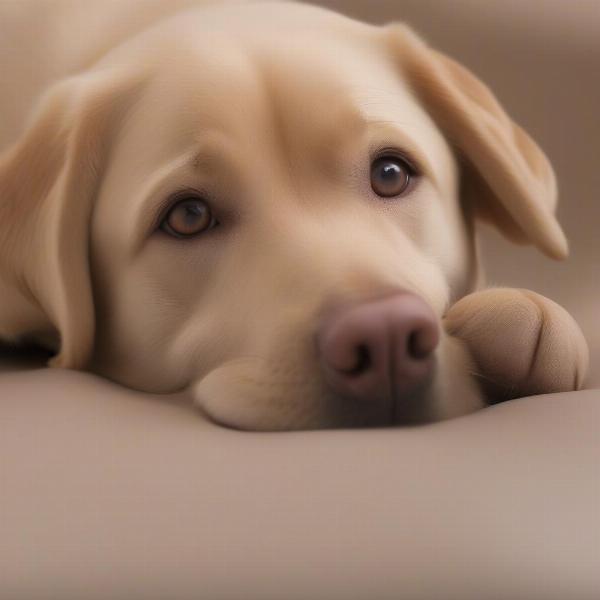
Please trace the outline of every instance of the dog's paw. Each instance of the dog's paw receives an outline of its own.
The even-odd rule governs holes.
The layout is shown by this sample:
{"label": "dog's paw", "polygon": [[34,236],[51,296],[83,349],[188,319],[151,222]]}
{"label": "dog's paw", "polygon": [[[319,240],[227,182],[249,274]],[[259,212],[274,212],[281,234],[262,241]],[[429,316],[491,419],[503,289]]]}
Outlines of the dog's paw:
{"label": "dog's paw", "polygon": [[451,307],[444,318],[445,327],[449,334],[462,340],[469,349],[477,369],[474,374],[479,380],[488,401],[495,402],[528,395],[576,390],[582,387],[588,364],[588,347],[580,328],[571,316],[560,306],[547,298],[531,291],[522,289],[496,288],[473,293],[463,298]]}

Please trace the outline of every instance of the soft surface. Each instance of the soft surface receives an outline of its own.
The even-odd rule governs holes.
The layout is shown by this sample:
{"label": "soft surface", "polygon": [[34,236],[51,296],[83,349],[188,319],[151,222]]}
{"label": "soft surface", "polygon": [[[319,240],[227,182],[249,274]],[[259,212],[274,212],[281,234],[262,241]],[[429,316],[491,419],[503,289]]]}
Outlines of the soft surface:
{"label": "soft surface", "polygon": [[36,370],[0,374],[0,541],[0,590],[3,598],[37,600],[235,599],[256,600],[403,598],[430,600],[474,599],[593,600],[600,588],[600,391],[589,391],[512,401],[459,419],[415,429],[346,430],[277,434],[243,433],[217,427],[180,403],[125,390],[89,375],[57,370]]}

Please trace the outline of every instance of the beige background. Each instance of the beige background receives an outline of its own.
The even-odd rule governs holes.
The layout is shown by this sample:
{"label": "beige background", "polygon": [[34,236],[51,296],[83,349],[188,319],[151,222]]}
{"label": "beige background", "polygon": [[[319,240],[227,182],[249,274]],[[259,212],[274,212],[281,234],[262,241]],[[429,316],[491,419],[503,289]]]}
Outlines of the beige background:
{"label": "beige background", "polygon": [[600,197],[600,0],[324,0],[314,3],[333,8],[360,19],[381,23],[402,19],[413,26],[434,45],[464,63],[492,88],[511,116],[529,131],[547,153],[557,173],[561,193],[558,214],[571,245],[571,258],[565,263],[553,263],[532,249],[513,246],[487,227],[483,233],[484,263],[490,284],[526,287],[546,295],[565,306],[577,319],[587,337],[592,353],[588,387],[600,386]]}

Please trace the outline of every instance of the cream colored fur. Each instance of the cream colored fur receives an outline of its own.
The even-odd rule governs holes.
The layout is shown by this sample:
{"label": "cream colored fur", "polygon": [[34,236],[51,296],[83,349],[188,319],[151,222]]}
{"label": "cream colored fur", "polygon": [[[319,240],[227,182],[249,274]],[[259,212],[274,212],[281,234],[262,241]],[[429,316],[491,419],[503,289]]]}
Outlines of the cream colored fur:
{"label": "cream colored fur", "polygon": [[[423,296],[441,320],[453,302],[474,291],[479,283],[474,221],[478,216],[493,222],[512,240],[534,244],[553,259],[566,257],[567,244],[554,215],[557,193],[553,170],[537,145],[509,118],[488,89],[466,69],[432,49],[406,26],[372,27],[317,8],[287,3],[130,2],[120,3],[53,2],[54,9],[31,3],[0,8],[12,54],[0,53],[15,86],[6,102],[7,124],[0,131],[0,299],[0,338],[14,342],[31,339],[55,349],[52,366],[90,370],[137,389],[165,393],[187,389],[210,418],[237,428],[284,429],[378,424],[381,408],[359,406],[332,396],[321,376],[313,342],[320,313],[333,302],[373,296],[400,287]],[[438,350],[435,380],[425,394],[406,404],[399,418],[404,422],[440,419],[475,410],[485,402],[475,377],[477,345],[445,334]],[[156,230],[156,218],[169,195],[186,186],[208,193],[223,226],[194,240],[173,240]],[[386,147],[402,148],[415,156],[424,173],[407,198],[386,201],[372,195],[368,182],[369,152]]]}

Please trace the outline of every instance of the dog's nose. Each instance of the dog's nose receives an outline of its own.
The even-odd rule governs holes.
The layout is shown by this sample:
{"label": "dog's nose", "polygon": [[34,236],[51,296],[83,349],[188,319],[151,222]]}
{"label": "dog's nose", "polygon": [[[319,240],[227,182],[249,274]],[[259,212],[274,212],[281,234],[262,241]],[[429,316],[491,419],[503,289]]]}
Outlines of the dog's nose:
{"label": "dog's nose", "polygon": [[433,353],[439,341],[439,327],[434,313],[426,302],[414,294],[407,292],[400,292],[393,295],[333,310],[322,320],[317,337],[319,357],[328,383],[336,394],[361,400],[400,401],[422,386],[429,378],[433,365]]}

